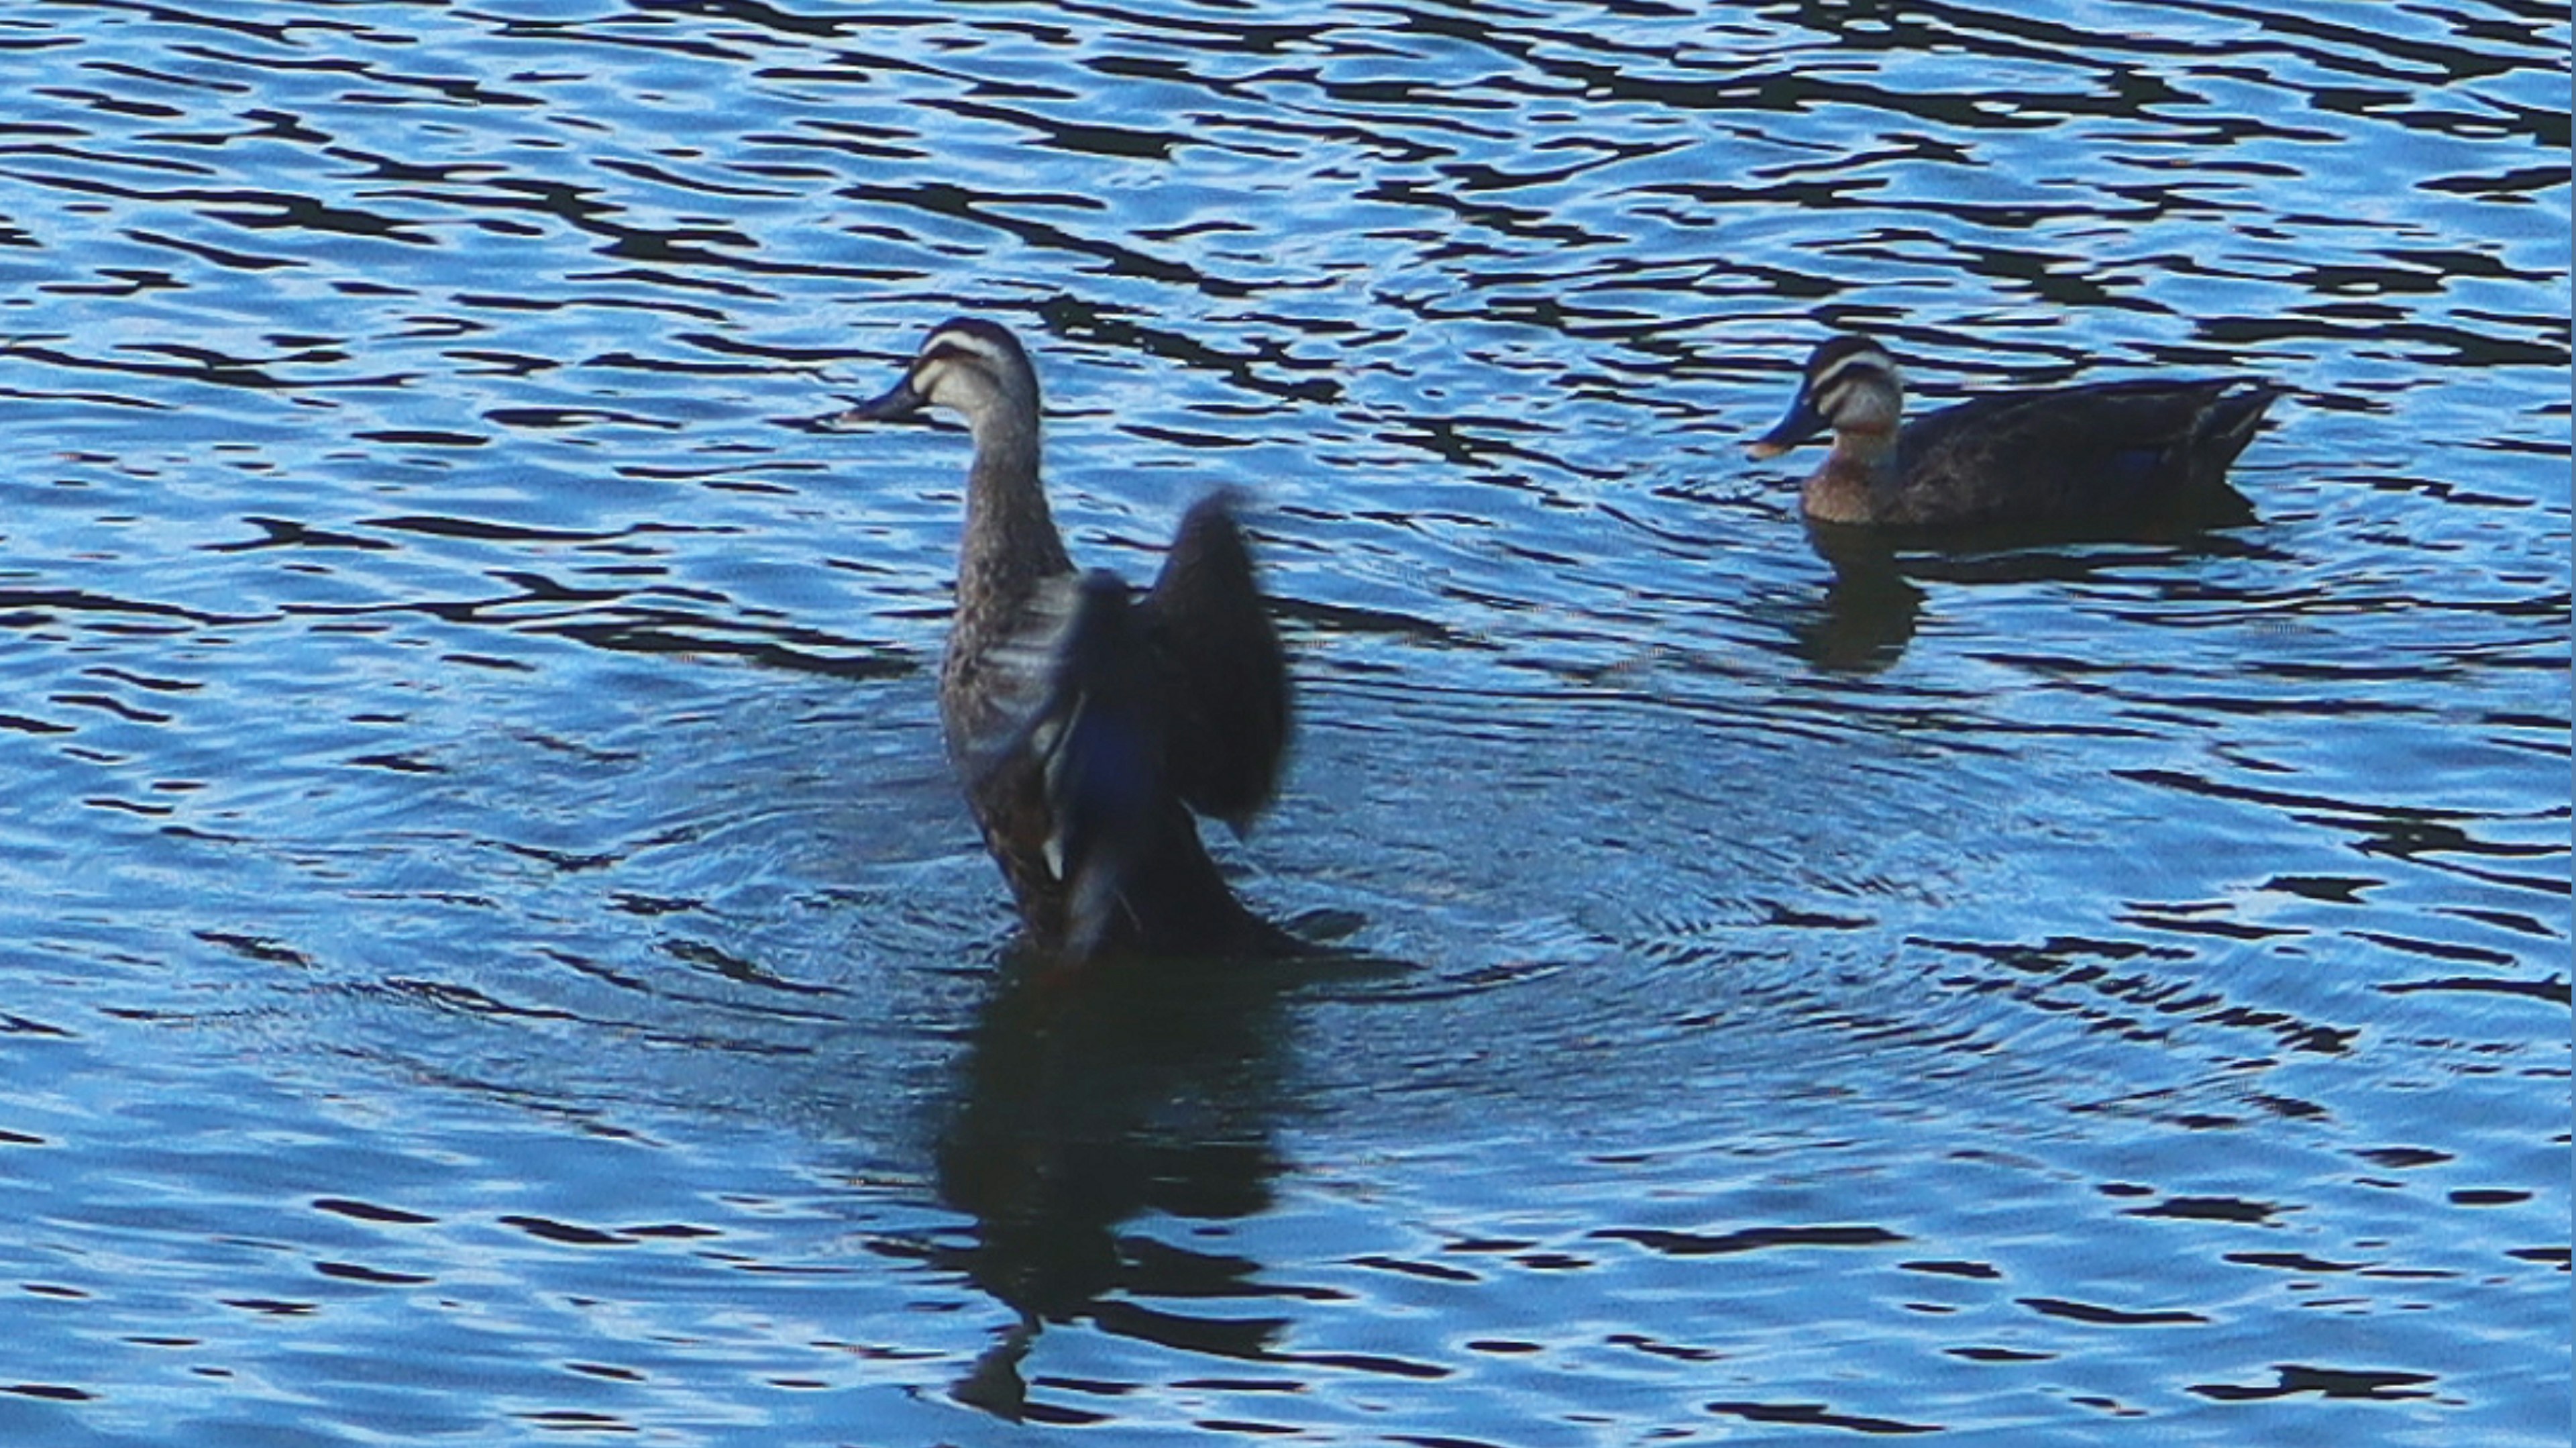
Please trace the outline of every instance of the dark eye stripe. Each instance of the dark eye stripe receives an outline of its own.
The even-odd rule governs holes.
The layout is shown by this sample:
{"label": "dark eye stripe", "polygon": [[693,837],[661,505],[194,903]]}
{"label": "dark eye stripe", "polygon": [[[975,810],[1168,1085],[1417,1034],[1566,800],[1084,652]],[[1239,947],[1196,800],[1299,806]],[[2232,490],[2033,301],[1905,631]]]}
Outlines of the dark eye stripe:
{"label": "dark eye stripe", "polygon": [[918,390],[922,388],[925,375],[937,364],[965,365],[989,369],[989,361],[972,345],[942,337],[931,341],[914,361],[906,378]]}
{"label": "dark eye stripe", "polygon": [[1831,420],[1865,401],[1870,394],[1893,396],[1899,392],[1899,384],[1891,370],[1873,360],[1856,362],[1836,369],[1828,380],[1811,392],[1811,403],[1818,413]]}
{"label": "dark eye stripe", "polygon": [[1885,378],[1892,372],[1892,366],[1883,353],[1872,351],[1858,351],[1834,359],[1817,370],[1812,385],[1820,390],[1852,378],[1855,373],[1876,373]]}

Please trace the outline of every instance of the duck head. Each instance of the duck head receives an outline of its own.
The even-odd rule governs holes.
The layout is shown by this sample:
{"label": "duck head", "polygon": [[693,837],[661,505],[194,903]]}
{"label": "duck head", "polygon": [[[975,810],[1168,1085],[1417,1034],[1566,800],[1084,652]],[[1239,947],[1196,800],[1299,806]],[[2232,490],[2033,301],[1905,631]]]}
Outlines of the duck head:
{"label": "duck head", "polygon": [[961,416],[980,439],[997,421],[1021,427],[1033,423],[1039,412],[1039,388],[1034,366],[1016,337],[1006,327],[977,317],[958,317],[931,331],[900,381],[886,393],[811,424],[827,431],[851,430],[871,423],[912,417],[927,408],[944,408]]}
{"label": "duck head", "polygon": [[1771,431],[1747,445],[1754,458],[1771,458],[1827,432],[1892,437],[1897,428],[1903,403],[1902,377],[1892,357],[1875,341],[1858,334],[1844,334],[1819,345],[1806,364],[1799,390],[1788,415]]}

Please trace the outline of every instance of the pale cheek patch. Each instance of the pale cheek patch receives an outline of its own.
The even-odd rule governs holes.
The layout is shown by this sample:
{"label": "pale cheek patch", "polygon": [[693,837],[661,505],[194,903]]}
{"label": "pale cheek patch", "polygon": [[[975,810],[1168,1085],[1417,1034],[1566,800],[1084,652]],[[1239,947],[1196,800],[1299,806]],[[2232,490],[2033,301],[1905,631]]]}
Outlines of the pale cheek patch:
{"label": "pale cheek patch", "polygon": [[913,389],[924,397],[962,412],[971,413],[981,399],[992,390],[989,370],[982,366],[979,358],[961,356],[956,349],[950,348],[927,357],[916,366],[912,381]]}
{"label": "pale cheek patch", "polygon": [[1855,378],[1832,385],[1816,398],[1817,411],[1837,427],[1869,426],[1883,424],[1894,416],[1893,396],[1869,379]]}
{"label": "pale cheek patch", "polygon": [[1897,376],[1893,361],[1881,351],[1859,351],[1838,359],[1815,376],[1810,383],[1811,390],[1821,395],[1855,368],[1882,373],[1893,383]]}
{"label": "pale cheek patch", "polygon": [[1854,366],[1865,360],[1865,354],[1854,354],[1836,360],[1814,376],[1810,383],[1811,390],[1820,396],[1829,390]]}
{"label": "pale cheek patch", "polygon": [[1000,349],[990,340],[966,331],[945,331],[933,335],[924,346],[923,353],[926,360],[941,352],[961,353],[981,360],[988,364],[999,364],[1001,360]]}
{"label": "pale cheek patch", "polygon": [[1840,359],[1821,371],[1811,383],[1811,396],[1816,410],[1837,427],[1873,427],[1891,423],[1896,413],[1897,373],[1883,353],[1862,352]]}

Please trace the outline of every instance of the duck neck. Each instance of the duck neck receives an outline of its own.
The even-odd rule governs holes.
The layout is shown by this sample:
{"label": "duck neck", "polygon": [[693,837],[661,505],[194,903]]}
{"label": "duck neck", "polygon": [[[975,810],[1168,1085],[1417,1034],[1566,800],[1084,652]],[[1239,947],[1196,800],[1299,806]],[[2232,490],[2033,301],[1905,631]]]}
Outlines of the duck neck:
{"label": "duck neck", "polygon": [[975,455],[970,468],[957,583],[961,624],[980,624],[1017,611],[1044,578],[1070,570],[1070,563],[1044,495],[1040,472],[1040,430],[1035,419],[988,416],[974,421]]}
{"label": "duck neck", "polygon": [[1894,429],[1838,429],[1830,455],[1802,489],[1802,507],[1809,516],[1834,523],[1865,523],[1880,521],[1880,482],[1894,463],[1896,434]]}

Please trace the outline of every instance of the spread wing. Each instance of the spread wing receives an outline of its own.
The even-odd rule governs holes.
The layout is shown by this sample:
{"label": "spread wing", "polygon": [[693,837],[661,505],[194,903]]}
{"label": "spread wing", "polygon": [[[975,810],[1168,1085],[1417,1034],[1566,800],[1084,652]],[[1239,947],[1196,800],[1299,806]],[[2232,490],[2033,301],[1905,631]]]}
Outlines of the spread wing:
{"label": "spread wing", "polygon": [[1137,862],[1148,856],[1161,818],[1171,809],[1163,761],[1165,731],[1150,650],[1141,637],[1129,589],[1105,569],[1084,576],[1074,608],[1058,643],[1052,691],[1034,729],[1052,825],[1046,848],[1050,867],[1066,888],[1066,951],[1075,958],[1087,958],[1107,934]]}
{"label": "spread wing", "polygon": [[1290,725],[1284,656],[1227,497],[1219,493],[1189,510],[1152,590],[1138,596],[1105,569],[1048,581],[1023,611],[1013,635],[987,662],[999,684],[994,717],[968,747],[969,788],[983,791],[1015,770],[1034,770],[1044,806],[1043,869],[1062,891],[1066,952],[1084,958],[1114,930],[1138,871],[1190,828],[1180,803],[1244,830],[1274,793]]}
{"label": "spread wing", "polygon": [[1244,831],[1274,794],[1288,743],[1291,709],[1285,657],[1234,514],[1234,497],[1221,490],[1201,500],[1184,516],[1160,574],[1138,606],[1159,656],[1166,703],[1165,757],[1168,775],[1180,797],[1195,810]]}

